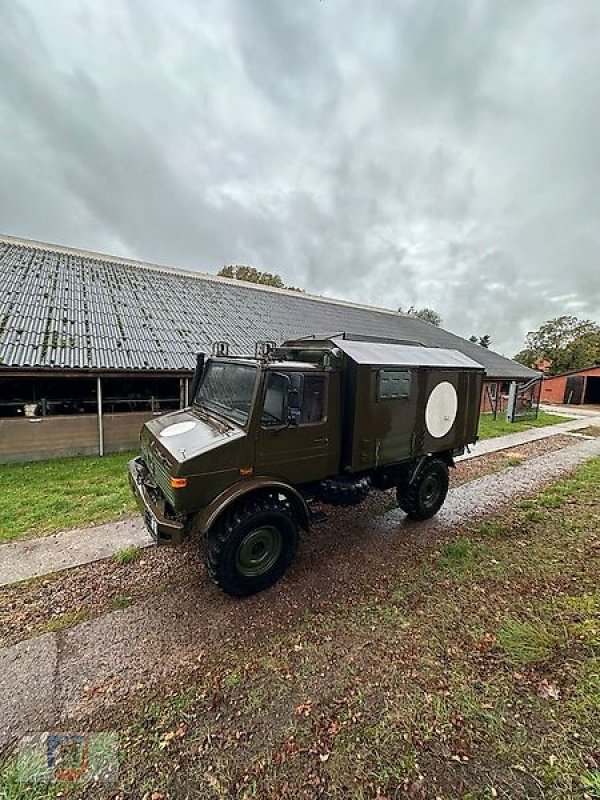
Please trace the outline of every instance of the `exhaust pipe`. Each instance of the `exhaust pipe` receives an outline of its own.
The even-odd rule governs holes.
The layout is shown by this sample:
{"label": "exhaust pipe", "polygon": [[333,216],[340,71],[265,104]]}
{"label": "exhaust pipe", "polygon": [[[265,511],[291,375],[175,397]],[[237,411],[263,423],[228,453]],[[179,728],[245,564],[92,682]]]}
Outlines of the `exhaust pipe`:
{"label": "exhaust pipe", "polygon": [[205,353],[197,353],[196,358],[196,366],[190,389],[190,397],[189,399],[190,405],[193,404],[195,397],[202,375],[204,367],[205,357]]}

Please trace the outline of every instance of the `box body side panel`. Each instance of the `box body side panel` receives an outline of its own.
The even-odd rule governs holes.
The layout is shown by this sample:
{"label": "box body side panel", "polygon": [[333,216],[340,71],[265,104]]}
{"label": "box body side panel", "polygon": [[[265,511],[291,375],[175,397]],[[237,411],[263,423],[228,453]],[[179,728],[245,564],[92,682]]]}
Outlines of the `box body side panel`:
{"label": "box body side panel", "polygon": [[345,443],[343,466],[350,472],[359,472],[437,452],[459,449],[476,440],[482,379],[482,374],[472,370],[428,368],[414,368],[410,370],[410,389],[408,395],[381,399],[379,393],[382,384],[379,367],[352,364],[354,375],[349,385],[349,398],[346,429],[352,438]]}
{"label": "box body side panel", "polygon": [[356,365],[357,373],[354,418],[352,428],[352,441],[350,469],[354,472],[370,469],[385,464],[405,460],[411,457],[413,431],[419,396],[418,387],[420,377],[418,371],[410,371],[410,393],[408,397],[383,399],[378,399],[378,390],[380,369],[369,365]]}

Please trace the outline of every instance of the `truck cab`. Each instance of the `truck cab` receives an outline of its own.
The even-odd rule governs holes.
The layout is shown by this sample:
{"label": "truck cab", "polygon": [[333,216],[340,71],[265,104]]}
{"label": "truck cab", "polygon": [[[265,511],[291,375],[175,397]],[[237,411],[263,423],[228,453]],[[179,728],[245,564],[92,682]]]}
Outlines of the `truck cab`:
{"label": "truck cab", "polygon": [[[141,455],[129,463],[129,481],[147,526],[157,544],[177,544],[197,530],[207,538],[207,567],[216,584],[231,594],[245,595],[268,587],[281,575],[295,554],[300,530],[310,527],[309,501],[315,500],[340,506],[360,502],[370,490],[404,486],[411,496],[406,502],[409,515],[421,519],[436,513],[447,492],[447,468],[452,462],[452,453],[476,436],[476,427],[462,425],[443,441],[438,459],[422,451],[425,439],[415,428],[415,416],[427,380],[414,367],[413,386],[407,397],[382,398],[400,381],[406,390],[406,371],[362,364],[354,346],[342,340],[316,339],[287,342],[279,348],[272,343],[258,343],[254,356],[231,356],[225,343],[218,343],[211,358],[200,357],[192,388],[190,407],[148,421],[141,431]],[[413,484],[431,460],[437,462],[429,486],[430,502],[415,502]],[[457,390],[465,372],[482,373],[480,366],[463,362],[456,371]],[[481,382],[474,382],[468,392],[470,405]],[[400,354],[387,352],[384,358],[397,360]]]}

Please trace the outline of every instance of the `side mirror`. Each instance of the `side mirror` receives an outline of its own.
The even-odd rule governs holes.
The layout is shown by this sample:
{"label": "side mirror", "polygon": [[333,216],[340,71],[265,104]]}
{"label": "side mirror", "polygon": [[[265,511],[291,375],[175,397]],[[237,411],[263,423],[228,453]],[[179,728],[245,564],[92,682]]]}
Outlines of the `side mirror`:
{"label": "side mirror", "polygon": [[300,421],[301,412],[300,405],[300,396],[298,388],[290,386],[287,393],[287,418],[289,426],[297,426]]}
{"label": "side mirror", "polygon": [[288,408],[300,410],[300,403],[299,392],[298,388],[290,387],[288,390]]}
{"label": "side mirror", "polygon": [[300,424],[300,416],[301,412],[300,405],[300,390],[297,385],[293,385],[290,381],[290,386],[287,393],[287,417],[288,425],[292,425],[295,426]]}

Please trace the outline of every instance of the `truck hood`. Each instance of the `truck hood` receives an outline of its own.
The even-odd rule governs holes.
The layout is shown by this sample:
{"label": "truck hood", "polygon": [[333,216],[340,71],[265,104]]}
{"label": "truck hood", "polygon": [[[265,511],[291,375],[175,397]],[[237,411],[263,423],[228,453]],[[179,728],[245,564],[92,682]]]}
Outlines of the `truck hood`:
{"label": "truck hood", "polygon": [[215,418],[196,410],[186,409],[161,416],[148,421],[143,427],[156,438],[162,447],[172,455],[179,462],[193,458],[198,455],[216,448],[223,444],[245,436],[244,430],[229,421]]}

